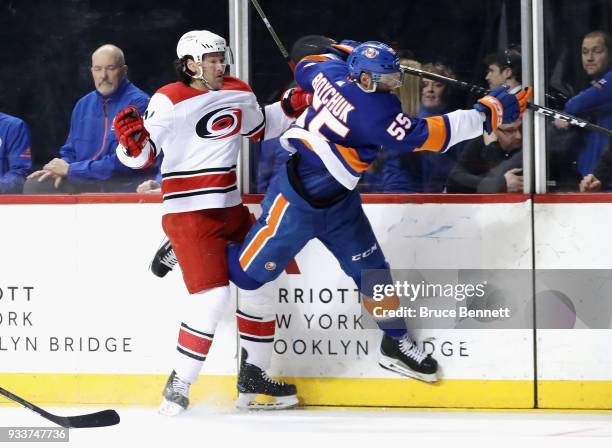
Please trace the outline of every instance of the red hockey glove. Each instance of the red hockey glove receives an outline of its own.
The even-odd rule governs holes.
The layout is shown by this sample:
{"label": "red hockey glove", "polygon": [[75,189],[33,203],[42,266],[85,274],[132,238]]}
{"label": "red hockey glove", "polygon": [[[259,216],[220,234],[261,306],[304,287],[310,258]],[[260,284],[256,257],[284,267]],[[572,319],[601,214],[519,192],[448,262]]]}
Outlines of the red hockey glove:
{"label": "red hockey glove", "polygon": [[281,107],[286,115],[289,117],[296,118],[312,103],[312,95],[299,87],[295,87],[284,92],[280,99]]}
{"label": "red hockey glove", "polygon": [[144,121],[134,106],[128,106],[118,113],[113,120],[113,126],[115,134],[120,144],[125,148],[131,157],[138,157],[148,142],[149,138],[149,134],[144,126]]}

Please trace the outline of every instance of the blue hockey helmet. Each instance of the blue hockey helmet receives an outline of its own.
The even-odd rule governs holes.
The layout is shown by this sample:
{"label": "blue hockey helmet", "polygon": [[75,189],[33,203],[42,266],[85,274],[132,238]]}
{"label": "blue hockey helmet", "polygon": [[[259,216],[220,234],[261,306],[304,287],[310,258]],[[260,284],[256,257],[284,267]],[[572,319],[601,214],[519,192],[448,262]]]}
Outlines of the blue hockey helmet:
{"label": "blue hockey helmet", "polygon": [[353,80],[358,81],[362,72],[366,72],[372,77],[374,84],[369,92],[376,90],[376,85],[382,81],[386,81],[390,88],[400,87],[402,80],[402,74],[400,69],[399,58],[393,49],[387,45],[383,43],[375,41],[368,41],[358,45],[349,56],[347,60],[350,75]]}

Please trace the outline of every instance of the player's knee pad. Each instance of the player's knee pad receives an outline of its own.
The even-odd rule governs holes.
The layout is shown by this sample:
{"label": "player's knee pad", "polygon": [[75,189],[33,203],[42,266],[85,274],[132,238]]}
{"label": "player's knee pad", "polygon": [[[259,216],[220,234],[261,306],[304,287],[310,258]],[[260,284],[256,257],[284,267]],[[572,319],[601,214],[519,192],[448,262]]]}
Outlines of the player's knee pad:
{"label": "player's knee pad", "polygon": [[240,246],[236,244],[231,244],[227,246],[227,257],[229,280],[242,290],[256,290],[263,286],[262,283],[250,277],[242,268],[239,261],[240,251]]}
{"label": "player's knee pad", "polygon": [[245,314],[263,318],[265,320],[270,320],[274,318],[273,295],[272,296],[273,290],[269,283],[256,290],[240,290],[238,296],[238,309]]}
{"label": "player's knee pad", "polygon": [[215,328],[227,306],[230,301],[230,290],[229,286],[224,286],[220,287],[208,289],[190,295],[187,300],[182,321],[196,330],[214,333]]}

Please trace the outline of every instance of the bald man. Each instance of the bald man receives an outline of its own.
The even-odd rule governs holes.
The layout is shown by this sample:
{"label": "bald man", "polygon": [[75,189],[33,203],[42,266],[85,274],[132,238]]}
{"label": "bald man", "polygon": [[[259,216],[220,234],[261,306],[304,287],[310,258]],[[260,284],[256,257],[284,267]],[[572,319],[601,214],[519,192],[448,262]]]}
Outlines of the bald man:
{"label": "bald man", "polygon": [[115,45],[107,44],[96,49],[91,56],[91,72],[95,89],[80,99],[73,109],[69,134],[66,142],[59,150],[59,158],[55,158],[30,175],[24,186],[24,194],[57,193],[109,192],[134,192],[140,182],[155,175],[155,169],[146,172],[129,169],[118,161],[115,150],[118,143],[111,127],[115,114],[130,104],[136,106],[142,115],[146,109],[149,101],[149,96],[130,82],[127,77],[128,68],[125,62],[123,51]]}

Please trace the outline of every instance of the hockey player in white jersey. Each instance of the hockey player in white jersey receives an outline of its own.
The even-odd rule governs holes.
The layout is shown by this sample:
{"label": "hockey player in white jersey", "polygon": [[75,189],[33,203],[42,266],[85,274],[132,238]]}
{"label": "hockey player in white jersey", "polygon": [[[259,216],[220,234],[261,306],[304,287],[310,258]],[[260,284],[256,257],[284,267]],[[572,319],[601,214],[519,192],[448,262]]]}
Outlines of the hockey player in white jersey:
{"label": "hockey player in white jersey", "polygon": [[[163,152],[161,185],[164,211],[162,226],[172,245],[190,295],[184,306],[173,370],[163,392],[164,399],[159,412],[168,415],[175,415],[188,408],[188,388],[197,378],[211,346],[218,321],[230,298],[225,246],[230,242],[242,242],[251,226],[250,214],[241,201],[240,192],[237,187],[236,166],[242,135],[255,140],[279,136],[308,105],[309,95],[298,88],[287,91],[280,102],[267,106],[262,110],[249,86],[240,80],[225,74],[227,65],[232,62],[231,51],[223,38],[208,31],[192,31],[182,36],[178,42],[175,68],[180,81],[164,86],[153,95],[143,119],[128,108],[117,115],[114,125],[119,142],[117,153],[121,162],[132,168],[147,168]],[[270,366],[275,328],[270,295],[252,294],[240,298],[236,314],[241,343],[241,365],[238,381],[238,408],[286,408],[298,404],[295,385],[269,379],[266,371]],[[264,404],[254,400],[259,395],[267,396]]]}

